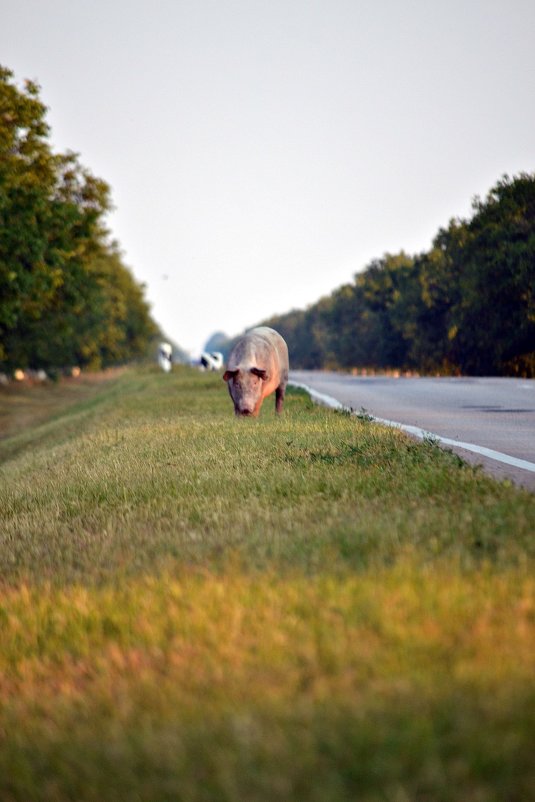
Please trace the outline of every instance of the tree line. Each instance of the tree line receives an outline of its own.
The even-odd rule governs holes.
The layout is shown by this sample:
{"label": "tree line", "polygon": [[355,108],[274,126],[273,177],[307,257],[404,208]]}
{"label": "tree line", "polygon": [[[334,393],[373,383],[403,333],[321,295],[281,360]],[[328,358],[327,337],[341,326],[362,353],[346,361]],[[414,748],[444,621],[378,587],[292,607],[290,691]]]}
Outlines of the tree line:
{"label": "tree line", "polygon": [[151,316],[142,286],[123,263],[118,244],[111,240],[103,220],[111,205],[109,186],[82,166],[75,153],[57,154],[51,148],[45,107],[40,98],[38,85],[28,80],[21,89],[16,85],[12,71],[0,65],[0,371],[11,372],[17,368],[55,370],[74,365],[97,368],[129,361],[146,353],[150,342],[158,333],[158,327]]}
{"label": "tree line", "polygon": [[403,252],[374,260],[350,282],[306,309],[274,316],[262,323],[278,330],[287,340],[293,367],[307,368],[367,368],[412,370],[427,374],[501,375],[535,377],[535,175],[523,173],[513,178],[504,177],[492,188],[485,199],[475,198],[471,219],[452,219],[447,228],[440,229],[429,251],[412,257]]}

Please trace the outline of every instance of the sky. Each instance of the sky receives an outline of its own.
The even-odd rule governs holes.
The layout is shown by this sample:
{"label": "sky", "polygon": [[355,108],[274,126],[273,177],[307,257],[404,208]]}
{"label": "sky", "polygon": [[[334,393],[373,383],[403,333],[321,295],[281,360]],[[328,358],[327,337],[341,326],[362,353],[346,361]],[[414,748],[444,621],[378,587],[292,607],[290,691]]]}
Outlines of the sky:
{"label": "sky", "polygon": [[402,250],[412,254],[428,250],[436,233],[454,217],[470,217],[473,197],[484,197],[501,176],[535,171],[535,1],[527,0],[150,0],[0,0],[0,63],[14,71],[17,82],[32,78],[40,84],[55,152],[76,151],[82,164],[111,186],[114,209],[106,221],[136,279],[144,283],[154,318],[171,339],[196,357],[215,330],[233,336],[275,314],[310,305],[352,279],[375,258]]}

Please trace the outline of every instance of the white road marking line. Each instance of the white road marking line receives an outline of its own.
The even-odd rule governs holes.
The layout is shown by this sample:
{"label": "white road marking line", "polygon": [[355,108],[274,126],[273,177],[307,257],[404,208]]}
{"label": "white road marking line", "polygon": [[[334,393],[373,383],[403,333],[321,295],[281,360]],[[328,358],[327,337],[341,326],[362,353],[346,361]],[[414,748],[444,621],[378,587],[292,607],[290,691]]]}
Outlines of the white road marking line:
{"label": "white road marking line", "polygon": [[[375,421],[393,427],[398,428],[421,439],[430,438],[449,446],[453,446],[476,453],[502,463],[535,473],[535,463],[521,459],[484,447],[451,439],[438,435],[417,427],[369,415]],[[333,397],[319,392],[300,382],[289,381],[289,385],[306,391],[313,400],[334,409],[353,411]]]}

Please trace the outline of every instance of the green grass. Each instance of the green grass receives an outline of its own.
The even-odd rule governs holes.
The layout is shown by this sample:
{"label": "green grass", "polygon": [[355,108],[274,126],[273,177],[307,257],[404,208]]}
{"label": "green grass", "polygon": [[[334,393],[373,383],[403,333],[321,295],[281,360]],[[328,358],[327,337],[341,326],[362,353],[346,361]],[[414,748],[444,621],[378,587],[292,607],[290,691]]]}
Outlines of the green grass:
{"label": "green grass", "polygon": [[[302,392],[289,393],[283,417],[277,419],[269,398],[258,420],[236,420],[222,378],[181,368],[168,375],[141,368],[95,388],[87,386],[76,403],[59,388],[48,390],[47,414],[34,426],[12,422],[0,448],[0,800],[162,800],[250,802],[428,801],[521,802],[535,798],[535,497],[508,484],[496,482],[431,443],[416,443],[398,431],[314,406]],[[0,396],[0,412],[13,408],[13,399]]]}

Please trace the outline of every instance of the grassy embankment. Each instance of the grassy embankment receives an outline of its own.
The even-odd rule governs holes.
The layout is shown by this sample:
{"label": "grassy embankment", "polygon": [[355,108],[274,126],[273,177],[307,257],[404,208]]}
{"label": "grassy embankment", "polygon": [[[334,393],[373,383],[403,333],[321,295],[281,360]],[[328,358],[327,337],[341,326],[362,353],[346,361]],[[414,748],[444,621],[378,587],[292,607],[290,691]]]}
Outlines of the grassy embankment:
{"label": "grassy embankment", "polygon": [[[258,421],[235,419],[221,378],[184,369],[167,376],[152,370],[131,371],[97,389],[81,385],[76,403],[60,387],[39,391],[55,416],[0,440],[0,800],[99,800],[213,802],[338,802],[344,800],[523,802],[535,798],[535,496],[491,480],[430,443],[414,443],[399,432],[313,406],[303,393],[290,394],[283,418],[276,419],[269,399]],[[22,389],[17,400],[0,394],[0,408],[21,409],[31,401]]]}

